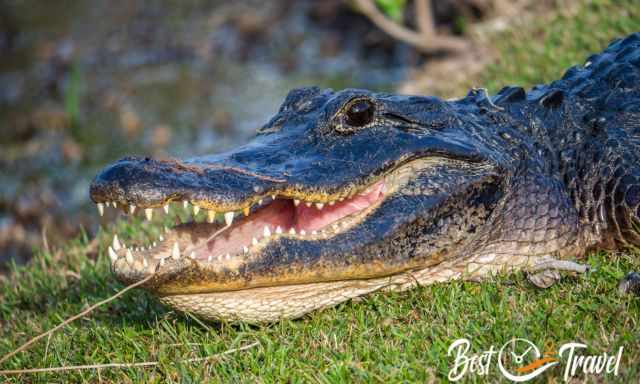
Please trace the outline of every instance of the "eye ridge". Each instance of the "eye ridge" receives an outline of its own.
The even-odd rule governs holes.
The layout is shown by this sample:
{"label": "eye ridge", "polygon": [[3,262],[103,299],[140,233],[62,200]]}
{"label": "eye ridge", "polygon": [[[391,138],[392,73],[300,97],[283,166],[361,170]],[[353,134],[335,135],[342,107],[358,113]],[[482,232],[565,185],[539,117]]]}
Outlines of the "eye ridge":
{"label": "eye ridge", "polygon": [[364,99],[359,99],[351,102],[347,108],[345,114],[345,123],[353,127],[361,127],[365,126],[369,124],[373,121],[375,114],[375,106],[370,100]]}

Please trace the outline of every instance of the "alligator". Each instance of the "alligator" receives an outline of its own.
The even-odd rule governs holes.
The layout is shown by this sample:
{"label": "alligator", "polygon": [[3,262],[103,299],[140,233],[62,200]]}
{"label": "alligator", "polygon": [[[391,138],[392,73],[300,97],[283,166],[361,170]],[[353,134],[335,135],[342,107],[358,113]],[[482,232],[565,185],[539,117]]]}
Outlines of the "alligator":
{"label": "alligator", "polygon": [[[590,56],[584,65],[570,67],[561,79],[526,90],[509,85],[491,97],[485,89],[473,89],[461,99],[443,100],[435,97],[399,95],[358,89],[333,90],[308,87],[291,90],[275,116],[258,130],[252,141],[228,152],[183,160],[126,157],[104,168],[91,183],[90,195],[100,212],[112,205],[132,214],[144,212],[147,218],[184,207],[194,214],[165,231],[147,247],[126,246],[116,235],[108,251],[115,277],[127,284],[148,280],[141,285],[171,307],[209,319],[260,323],[295,317],[376,291],[405,290],[412,287],[458,279],[481,281],[500,273],[522,272],[538,287],[548,287],[566,275],[577,275],[590,269],[578,261],[591,250],[619,250],[640,245],[640,32],[612,42],[602,53]],[[638,290],[640,275],[632,273],[620,284],[621,291]]]}

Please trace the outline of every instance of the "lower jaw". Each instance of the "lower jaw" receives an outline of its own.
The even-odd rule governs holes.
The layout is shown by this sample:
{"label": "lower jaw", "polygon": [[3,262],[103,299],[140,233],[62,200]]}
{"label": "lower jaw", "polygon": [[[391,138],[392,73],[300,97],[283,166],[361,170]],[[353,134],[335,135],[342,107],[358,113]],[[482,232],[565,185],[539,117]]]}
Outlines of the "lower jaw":
{"label": "lower jaw", "polygon": [[158,300],[177,310],[194,314],[204,319],[218,321],[238,321],[257,324],[299,318],[312,311],[334,306],[345,301],[377,291],[402,291],[415,287],[462,278],[464,269],[454,264],[443,263],[427,266],[409,271],[405,270],[380,277],[269,286],[216,292],[188,293],[161,295]]}

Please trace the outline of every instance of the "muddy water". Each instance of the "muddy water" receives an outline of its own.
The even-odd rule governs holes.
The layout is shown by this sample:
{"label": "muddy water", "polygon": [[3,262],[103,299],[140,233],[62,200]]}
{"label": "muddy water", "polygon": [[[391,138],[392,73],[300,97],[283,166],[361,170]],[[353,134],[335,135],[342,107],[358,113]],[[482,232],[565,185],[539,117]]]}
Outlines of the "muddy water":
{"label": "muddy water", "polygon": [[128,153],[158,156],[190,156],[224,149],[243,142],[274,113],[289,89],[307,84],[333,88],[356,87],[390,90],[405,76],[408,67],[418,59],[409,48],[394,43],[341,1],[186,1],[173,8],[149,1],[88,2],[84,1],[43,2],[28,0],[4,2],[0,9],[0,264],[8,260],[27,261],[33,247],[42,245],[43,233],[53,245],[78,234],[81,227],[91,233],[97,229],[97,216],[88,199],[88,185],[98,168]]}

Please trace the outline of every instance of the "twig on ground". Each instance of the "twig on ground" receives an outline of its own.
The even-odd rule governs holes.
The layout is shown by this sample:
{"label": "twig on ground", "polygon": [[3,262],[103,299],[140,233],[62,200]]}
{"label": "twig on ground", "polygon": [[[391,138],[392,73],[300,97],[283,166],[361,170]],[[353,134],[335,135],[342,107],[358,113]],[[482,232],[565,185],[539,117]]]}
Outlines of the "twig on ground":
{"label": "twig on ground", "polygon": [[[68,324],[86,315],[101,306],[119,297],[128,291],[145,283],[156,275],[152,274],[137,282],[126,287],[112,296],[95,304],[76,315],[71,317],[47,331],[39,335],[34,337],[16,349],[0,358],[0,364],[1,364],[16,354],[27,349],[30,346],[37,341],[53,333]],[[1,373],[7,371],[0,371]]]}
{"label": "twig on ground", "polygon": [[384,15],[377,7],[373,0],[353,0],[360,11],[382,30],[393,37],[426,52],[431,52],[440,50],[457,51],[455,52],[463,51],[469,47],[469,43],[465,40],[457,37],[440,35],[436,33],[433,23],[433,18],[431,12],[429,0],[416,0],[415,8],[418,27],[419,31],[415,31],[395,22]]}
{"label": "twig on ground", "polygon": [[435,36],[436,34],[433,17],[429,0],[415,0],[414,7],[415,12],[416,22],[418,29],[423,35],[430,36]]}
{"label": "twig on ground", "polygon": [[[19,347],[0,358],[0,364],[1,364],[18,353],[27,349],[33,344],[44,337],[48,337],[45,353],[45,358],[48,351],[50,337],[55,332],[70,323],[78,319],[83,317],[97,308],[119,297],[128,291],[145,283],[155,276],[155,272],[145,278],[126,287],[110,297],[95,304],[83,311],[65,320],[56,326],[45,332],[34,337]],[[73,369],[87,369],[98,368],[121,367],[151,366],[159,364],[158,362],[143,362],[141,363],[117,363],[98,365],[89,365],[65,367],[41,368],[37,368],[18,370],[0,370],[0,374],[11,374],[68,370]],[[214,233],[213,238],[228,229],[231,225],[226,225]],[[190,362],[209,359],[207,358],[188,359],[183,362]],[[91,242],[95,245],[98,243],[97,238]]]}
{"label": "twig on ground", "polygon": [[46,361],[48,354],[49,347],[52,334],[53,333],[50,333],[47,338],[46,346],[45,347],[45,351],[43,359],[43,362]]}
{"label": "twig on ground", "polygon": [[[161,363],[157,361],[146,361],[148,362],[126,363],[113,363],[99,364],[55,367],[43,368],[35,368],[11,370],[0,370],[0,375],[21,374],[32,373],[55,372],[75,370],[99,369],[112,368],[125,368],[148,367],[157,366]],[[256,342],[232,349],[230,349],[220,353],[208,356],[195,358],[191,358],[177,361],[176,363],[192,363],[216,359],[233,353],[246,350],[257,346],[261,343],[257,341]]]}

